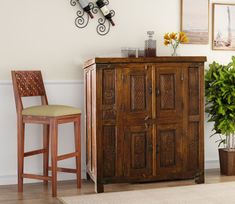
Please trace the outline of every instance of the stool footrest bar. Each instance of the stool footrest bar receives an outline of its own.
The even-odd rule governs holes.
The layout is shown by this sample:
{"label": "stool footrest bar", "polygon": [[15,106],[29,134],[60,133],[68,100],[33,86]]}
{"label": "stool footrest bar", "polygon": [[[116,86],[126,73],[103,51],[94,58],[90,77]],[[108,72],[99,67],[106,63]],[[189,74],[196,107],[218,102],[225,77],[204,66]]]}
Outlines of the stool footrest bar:
{"label": "stool footrest bar", "polygon": [[[57,171],[59,172],[70,173],[77,173],[77,170],[75,169],[67,168],[63,168],[57,167]],[[52,169],[50,166],[49,168],[50,172]]]}
{"label": "stool footrest bar", "polygon": [[24,153],[24,157],[27,157],[40,154],[44,153],[48,150],[44,149],[38,149],[40,150],[29,151],[31,152],[26,152]]}
{"label": "stool footrest bar", "polygon": [[52,180],[52,177],[39,175],[33,174],[23,174],[22,177],[24,178],[31,179],[44,180],[48,181]]}
{"label": "stool footrest bar", "polygon": [[74,152],[76,153],[71,153],[62,155],[57,157],[57,159],[58,161],[62,160],[67,159],[78,156],[79,155],[78,152]]}

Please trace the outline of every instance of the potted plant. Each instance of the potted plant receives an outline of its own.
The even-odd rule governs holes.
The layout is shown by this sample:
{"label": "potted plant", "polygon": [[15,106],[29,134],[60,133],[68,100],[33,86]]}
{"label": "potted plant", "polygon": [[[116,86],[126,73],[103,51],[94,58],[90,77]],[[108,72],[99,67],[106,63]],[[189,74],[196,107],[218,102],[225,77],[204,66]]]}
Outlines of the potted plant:
{"label": "potted plant", "polygon": [[215,132],[211,136],[217,135],[220,137],[217,141],[219,147],[223,146],[224,147],[219,149],[219,154],[221,174],[228,175],[235,175],[235,57],[232,57],[232,62],[227,65],[221,65],[218,63],[214,62],[209,66],[209,70],[206,71],[205,80],[206,107],[206,111],[209,115],[209,122],[214,122],[214,126],[213,131]]}

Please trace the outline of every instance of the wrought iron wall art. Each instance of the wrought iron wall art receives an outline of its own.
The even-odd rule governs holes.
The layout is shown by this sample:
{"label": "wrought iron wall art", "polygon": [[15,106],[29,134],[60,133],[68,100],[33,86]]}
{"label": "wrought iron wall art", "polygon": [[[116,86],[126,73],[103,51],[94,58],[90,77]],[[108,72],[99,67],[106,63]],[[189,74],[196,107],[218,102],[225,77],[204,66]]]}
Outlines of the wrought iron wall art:
{"label": "wrought iron wall art", "polygon": [[103,15],[103,17],[99,18],[98,21],[97,32],[99,35],[103,35],[103,36],[109,33],[111,25],[114,26],[115,26],[115,24],[112,19],[115,15],[115,11],[113,10],[109,10],[107,7],[108,4],[109,6],[109,0],[97,0],[96,3],[96,4],[100,10]]}
{"label": "wrought iron wall art", "polygon": [[78,10],[76,14],[77,16],[77,18],[75,20],[75,25],[79,28],[84,28],[88,25],[90,18],[94,18],[93,14],[91,12],[91,8],[89,2],[86,0],[70,0],[70,4],[73,6],[79,5],[82,8]]}
{"label": "wrought iron wall art", "polygon": [[70,0],[70,4],[73,6],[79,5],[81,9],[78,10],[76,14],[77,16],[75,20],[75,24],[78,28],[82,29],[86,27],[88,24],[91,18],[95,18],[93,14],[98,14],[99,10],[101,11],[102,15],[103,16],[98,19],[98,24],[96,30],[99,35],[103,36],[109,33],[111,25],[115,27],[115,24],[112,19],[115,15],[115,11],[113,10],[109,10],[106,5],[109,5],[109,0],[98,0],[96,1],[96,5],[92,2],[87,1],[89,0]]}

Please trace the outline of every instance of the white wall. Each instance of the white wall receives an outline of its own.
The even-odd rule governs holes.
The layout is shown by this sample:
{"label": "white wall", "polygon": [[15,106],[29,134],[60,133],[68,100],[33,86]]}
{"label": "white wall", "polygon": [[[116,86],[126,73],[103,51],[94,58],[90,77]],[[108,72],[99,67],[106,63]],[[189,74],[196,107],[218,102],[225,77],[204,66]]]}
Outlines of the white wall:
{"label": "white wall", "polygon": [[[83,91],[82,78],[82,65],[85,60],[98,56],[120,56],[120,48],[130,46],[139,47],[143,47],[144,42],[147,30],[155,30],[157,34],[158,46],[158,55],[170,55],[170,49],[163,46],[163,33],[173,31],[179,31],[180,25],[180,0],[150,0],[146,1],[134,0],[110,0],[110,7],[116,11],[115,21],[117,26],[111,29],[110,34],[104,37],[99,36],[96,32],[97,18],[91,21],[87,28],[83,30],[77,29],[74,24],[77,9],[69,5],[69,0],[42,0],[38,1],[32,0],[0,0],[0,102],[0,128],[1,132],[0,153],[0,184],[15,182],[16,168],[16,128],[14,98],[13,100],[12,89],[10,82],[10,69],[31,69],[36,68],[42,70],[46,81],[50,81],[46,85],[51,102],[58,103],[62,103],[83,107]],[[209,63],[215,60],[222,63],[227,63],[235,52],[219,51],[211,51],[211,43],[208,45],[183,45],[180,50],[181,55],[207,55]],[[214,143],[214,139],[208,139],[211,132],[211,124],[205,123],[205,142],[207,167],[218,167],[217,147]],[[64,146],[60,151],[72,148],[72,144],[67,138],[71,132],[71,127],[67,127],[61,131],[67,135],[61,138]],[[26,128],[32,134],[36,128],[37,134],[30,135],[32,140],[29,145],[31,149],[38,145],[40,129],[36,127]],[[38,170],[39,165],[37,161],[29,163],[34,167],[34,171]],[[219,0],[215,2],[235,3],[235,0]],[[67,163],[72,166],[72,161]],[[57,80],[51,84],[51,80]],[[71,82],[66,84],[64,80]]]}

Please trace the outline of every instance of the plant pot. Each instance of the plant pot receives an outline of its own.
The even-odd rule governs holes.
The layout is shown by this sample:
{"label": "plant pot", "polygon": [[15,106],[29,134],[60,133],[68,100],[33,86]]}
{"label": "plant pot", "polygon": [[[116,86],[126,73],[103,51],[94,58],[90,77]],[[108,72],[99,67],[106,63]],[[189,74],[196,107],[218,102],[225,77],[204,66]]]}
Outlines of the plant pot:
{"label": "plant pot", "polygon": [[219,152],[220,168],[221,174],[224,175],[230,176],[235,175],[235,152],[234,150],[220,149],[219,148]]}

